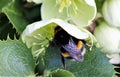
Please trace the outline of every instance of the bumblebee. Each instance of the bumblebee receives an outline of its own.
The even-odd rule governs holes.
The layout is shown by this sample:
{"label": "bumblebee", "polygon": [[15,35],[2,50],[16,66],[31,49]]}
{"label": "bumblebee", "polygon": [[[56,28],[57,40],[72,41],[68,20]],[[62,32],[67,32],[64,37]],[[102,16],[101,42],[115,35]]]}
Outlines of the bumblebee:
{"label": "bumblebee", "polygon": [[54,39],[56,44],[60,46],[61,54],[61,58],[63,65],[64,69],[65,67],[65,62],[64,58],[72,59],[79,62],[82,62],[84,58],[83,57],[85,53],[86,49],[85,51],[85,41],[80,39],[78,39],[70,35],[64,30],[60,27],[58,25],[55,29]]}

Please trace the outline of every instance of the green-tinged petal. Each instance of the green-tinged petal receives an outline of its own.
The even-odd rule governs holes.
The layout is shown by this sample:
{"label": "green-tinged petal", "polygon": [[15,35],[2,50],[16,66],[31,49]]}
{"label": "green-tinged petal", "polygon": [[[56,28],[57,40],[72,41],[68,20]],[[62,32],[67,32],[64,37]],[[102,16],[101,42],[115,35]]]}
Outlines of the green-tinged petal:
{"label": "green-tinged petal", "polygon": [[33,2],[37,4],[39,4],[43,2],[43,0],[27,0],[27,2]]}
{"label": "green-tinged petal", "polygon": [[61,12],[63,13],[59,12],[59,7],[56,3],[56,0],[48,0],[44,1],[44,3],[42,4],[41,11],[41,15],[43,20],[47,19],[56,18],[60,18],[66,20],[68,18],[67,13],[67,11],[65,10]]}
{"label": "green-tinged petal", "polygon": [[120,45],[119,47],[120,39],[120,32],[117,28],[111,27],[107,24],[107,23],[103,22],[96,28],[94,33],[97,40],[101,47],[103,47],[104,52],[113,53],[115,53],[120,52]]}
{"label": "green-tinged petal", "polygon": [[[43,1],[45,2],[43,3],[41,11],[43,21],[44,19],[59,18],[65,20],[70,21],[76,24],[76,25],[84,27],[91,23],[91,21],[95,18],[96,12],[96,8],[94,0],[89,0],[91,1],[87,0],[75,0],[73,1],[71,0],[63,3],[67,5],[66,6],[64,5],[63,4],[60,0],[60,2],[56,2],[56,0],[45,0],[47,1]],[[62,6],[62,11],[61,9]]]}
{"label": "green-tinged petal", "polygon": [[39,21],[31,24],[27,26],[22,35],[22,39],[24,43],[25,42],[29,48],[32,47],[32,51],[36,51],[32,53],[34,54],[38,54],[35,56],[39,56],[37,55],[39,54],[46,49],[44,48],[48,46],[50,41],[51,41],[54,36],[54,30],[57,25],[58,25],[62,28],[69,34],[74,37],[80,39],[86,39],[90,38],[90,35],[86,32],[81,29],[79,29],[73,25],[66,22],[62,20],[58,19],[53,19],[49,20]]}
{"label": "green-tinged petal", "polygon": [[[87,4],[82,0],[81,2],[80,0],[80,4],[77,4],[79,11],[78,9],[77,14],[73,14],[71,15],[71,19],[76,25],[84,27],[89,26],[87,25],[91,24],[92,20],[95,18],[96,14],[96,8],[94,0],[89,0],[91,1],[86,0]],[[90,4],[90,2],[91,2],[91,3]],[[89,5],[88,6],[88,4],[89,4]]]}
{"label": "green-tinged petal", "polygon": [[87,4],[95,7],[95,1],[93,0],[85,0],[85,1]]}
{"label": "green-tinged petal", "polygon": [[104,17],[107,22],[112,26],[120,27],[120,9],[119,11],[120,5],[120,0],[106,0],[103,6],[102,11]]}

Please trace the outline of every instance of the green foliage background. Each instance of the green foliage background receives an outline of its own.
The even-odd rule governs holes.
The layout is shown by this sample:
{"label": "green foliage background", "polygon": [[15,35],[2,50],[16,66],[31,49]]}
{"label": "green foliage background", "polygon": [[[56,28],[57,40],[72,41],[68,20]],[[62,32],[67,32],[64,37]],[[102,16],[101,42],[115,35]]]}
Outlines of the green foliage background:
{"label": "green foliage background", "polygon": [[[91,51],[90,52],[88,47],[87,49],[87,53],[86,53],[84,61],[81,63],[80,63],[66,59],[66,65],[67,65],[66,69],[63,69],[61,61],[60,51],[59,48],[55,47],[48,43],[48,47],[45,47],[45,49],[37,59],[33,57],[32,52],[31,54],[31,49],[28,49],[24,43],[22,43],[20,36],[23,31],[28,24],[38,20],[41,20],[40,12],[39,10],[41,5],[29,4],[21,0],[0,0],[0,40],[1,38],[0,45],[0,77],[5,76],[32,77],[38,76],[51,77],[112,77],[115,75],[114,66],[112,65],[108,62],[110,60],[104,55],[106,54],[102,53],[100,48],[93,47],[93,50]],[[53,38],[49,32],[46,34]],[[48,36],[44,36],[42,37],[46,37]],[[44,30],[43,33],[45,33]]]}

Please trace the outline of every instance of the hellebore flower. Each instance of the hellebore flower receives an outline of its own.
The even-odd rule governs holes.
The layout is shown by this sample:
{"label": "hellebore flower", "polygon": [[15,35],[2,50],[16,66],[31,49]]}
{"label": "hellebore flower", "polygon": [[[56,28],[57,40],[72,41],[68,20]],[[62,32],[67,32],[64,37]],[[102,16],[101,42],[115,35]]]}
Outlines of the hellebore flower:
{"label": "hellebore flower", "polygon": [[103,15],[105,19],[108,23],[109,24],[112,26],[119,27],[120,27],[120,9],[119,11],[120,5],[120,0],[106,0],[104,4],[102,9]]}
{"label": "hellebore flower", "polygon": [[94,34],[98,42],[103,49],[104,52],[109,53],[119,53],[120,51],[120,32],[117,28],[109,26],[107,23],[103,22],[101,22],[99,26],[95,28]]}
{"label": "hellebore flower", "polygon": [[96,8],[95,1],[93,0],[44,0],[42,5],[41,8],[41,15],[43,20],[54,18],[58,18],[63,20],[71,22],[82,27],[85,27],[89,25],[90,23],[91,25],[92,20],[95,18],[96,14]]}
{"label": "hellebore flower", "polygon": [[45,48],[49,46],[49,42],[52,41],[52,40],[54,36],[54,30],[57,25],[64,29],[67,33],[74,37],[78,39],[83,39],[87,41],[89,41],[89,43],[94,43],[92,42],[96,39],[91,35],[93,34],[91,34],[84,29],[82,28],[80,29],[79,27],[79,29],[74,25],[68,23],[62,20],[58,19],[52,19],[50,20],[46,20],[35,22],[27,26],[22,35],[22,39],[25,44],[26,42],[26,44],[28,48],[32,47],[32,52],[35,57],[37,57],[41,52],[45,51]]}

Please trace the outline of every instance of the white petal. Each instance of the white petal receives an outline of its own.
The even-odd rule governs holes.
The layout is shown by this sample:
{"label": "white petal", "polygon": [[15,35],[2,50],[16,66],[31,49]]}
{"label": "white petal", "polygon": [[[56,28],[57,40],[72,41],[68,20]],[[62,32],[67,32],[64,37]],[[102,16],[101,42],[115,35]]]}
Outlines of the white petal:
{"label": "white petal", "polygon": [[103,22],[101,22],[101,24],[97,27],[95,29],[94,34],[97,40],[101,47],[103,47],[104,52],[109,52],[110,53],[111,52],[116,53],[120,52],[120,32],[117,28],[109,26],[107,23]]}
{"label": "white petal", "polygon": [[92,6],[96,6],[95,3],[95,1],[93,0],[85,0],[87,4],[91,5]]}
{"label": "white petal", "polygon": [[111,1],[107,0],[106,0],[103,6],[102,11],[104,18],[111,26],[120,27],[120,9],[119,11],[120,5],[120,0],[109,0]]}
{"label": "white petal", "polygon": [[43,0],[27,0],[27,2],[33,2],[37,4],[39,4],[43,2]]}
{"label": "white petal", "polygon": [[110,60],[109,62],[112,64],[119,64],[120,62],[120,54],[114,54],[110,53],[112,54],[107,54],[107,57],[111,59]]}
{"label": "white petal", "polygon": [[63,28],[66,32],[72,36],[74,36],[76,38],[81,39],[85,39],[89,37],[89,34],[85,32],[81,32],[83,31],[79,29],[73,25],[66,22],[62,20],[58,19],[50,19],[52,20],[47,20],[35,22],[27,26],[22,35],[22,38],[24,42],[24,38],[27,36],[30,36],[32,32],[37,31],[35,30],[42,28],[40,27],[48,26],[48,24],[55,23],[57,25],[58,25]]}

